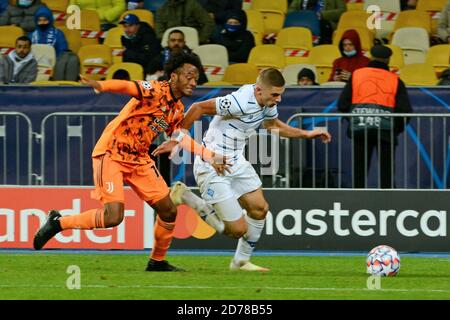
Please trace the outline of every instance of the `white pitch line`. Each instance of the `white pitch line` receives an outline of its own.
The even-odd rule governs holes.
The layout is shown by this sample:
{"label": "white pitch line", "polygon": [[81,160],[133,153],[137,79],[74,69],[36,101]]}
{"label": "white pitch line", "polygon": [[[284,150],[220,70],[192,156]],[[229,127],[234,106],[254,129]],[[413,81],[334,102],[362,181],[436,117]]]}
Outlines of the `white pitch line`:
{"label": "white pitch line", "polygon": [[[386,292],[413,292],[446,293],[450,293],[450,290],[434,289],[382,289],[372,290],[365,288],[329,288],[299,287],[224,287],[202,286],[188,286],[172,285],[174,286],[166,285],[96,285],[91,284],[89,285],[81,285],[81,288],[106,288],[111,289],[115,288],[128,289],[216,289],[221,290],[225,289],[228,290],[247,289],[271,290],[275,291],[279,290],[284,291],[364,291],[366,292],[371,291],[375,292],[379,291]],[[0,288],[56,288],[65,289],[65,286],[51,285],[42,285],[20,284],[16,285],[0,284]]]}

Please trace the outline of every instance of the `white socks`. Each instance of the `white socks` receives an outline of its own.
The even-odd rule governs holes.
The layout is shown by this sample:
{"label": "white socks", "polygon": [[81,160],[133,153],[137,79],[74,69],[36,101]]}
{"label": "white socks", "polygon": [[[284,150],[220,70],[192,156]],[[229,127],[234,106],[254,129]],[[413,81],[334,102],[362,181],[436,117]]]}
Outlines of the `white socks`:
{"label": "white socks", "polygon": [[249,261],[256,244],[260,237],[265,223],[265,219],[261,220],[256,220],[252,218],[245,214],[245,218],[248,226],[247,232],[244,236],[239,239],[237,248],[235,253],[234,262]]}
{"label": "white socks", "polygon": [[204,200],[189,190],[187,190],[183,193],[182,198],[183,202],[198,212],[201,218],[209,225],[216,230],[219,234],[223,233],[225,227],[223,221],[219,219],[215,211],[212,206],[207,204]]}

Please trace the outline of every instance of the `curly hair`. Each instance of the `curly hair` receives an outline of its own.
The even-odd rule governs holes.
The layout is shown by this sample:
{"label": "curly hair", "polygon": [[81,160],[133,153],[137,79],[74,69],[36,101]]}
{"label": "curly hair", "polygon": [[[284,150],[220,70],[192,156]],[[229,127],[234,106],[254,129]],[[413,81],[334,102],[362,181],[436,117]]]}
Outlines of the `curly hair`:
{"label": "curly hair", "polygon": [[200,71],[202,67],[201,68],[201,63],[199,58],[197,55],[181,51],[174,54],[173,53],[167,62],[166,62],[164,66],[164,70],[167,76],[170,77],[170,75],[174,72],[178,72],[179,69],[185,64],[189,64],[193,65]]}

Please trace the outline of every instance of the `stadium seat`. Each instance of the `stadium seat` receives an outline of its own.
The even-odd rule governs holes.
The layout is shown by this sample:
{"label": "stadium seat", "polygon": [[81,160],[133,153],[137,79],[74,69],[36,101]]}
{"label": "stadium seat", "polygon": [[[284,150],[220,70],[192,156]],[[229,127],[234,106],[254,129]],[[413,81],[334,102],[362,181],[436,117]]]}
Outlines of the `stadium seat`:
{"label": "stadium seat", "polygon": [[382,12],[400,12],[401,10],[400,0],[364,0],[363,5],[363,10],[367,10],[367,8],[371,5],[375,5],[379,7]]}
{"label": "stadium seat", "polygon": [[232,86],[232,84],[228,82],[222,81],[209,81],[205,83],[204,82],[203,86],[211,86],[213,87],[220,86],[218,87],[223,86]]}
{"label": "stadium seat", "polygon": [[69,0],[44,0],[43,3],[52,11],[54,19],[54,26],[59,27],[65,26],[66,16],[66,10],[69,4]]}
{"label": "stadium seat", "polygon": [[314,11],[304,10],[299,11],[291,12],[286,15],[284,23],[283,28],[292,27],[302,27],[306,28],[310,30],[313,36],[313,43],[317,44],[319,40],[320,34],[320,23],[316,14]]}
{"label": "stadium seat", "polygon": [[90,45],[82,46],[79,51],[78,55],[80,59],[81,69],[81,74],[89,79],[96,80],[101,80],[105,79],[108,72],[108,70],[112,63],[112,56],[111,49],[108,45],[98,44],[96,45]]}
{"label": "stadium seat", "polygon": [[361,0],[360,2],[352,1],[353,2],[345,1],[347,2],[346,5],[347,11],[359,11],[364,10],[364,4]]}
{"label": "stadium seat", "polygon": [[119,63],[114,63],[109,69],[106,78],[107,80],[112,79],[113,76],[116,71],[120,69],[126,70],[129,74],[130,76],[130,80],[143,80],[144,78],[144,71],[142,66],[136,63],[126,62],[121,62]]}
{"label": "stadium seat", "polygon": [[399,0],[364,0],[364,11],[372,5],[378,6],[380,9],[381,19],[380,23],[382,28],[376,30],[376,37],[379,39],[389,39],[395,26],[395,22],[401,9],[400,2]]}
{"label": "stadium seat", "polygon": [[110,47],[112,51],[113,61],[113,63],[117,63],[122,62],[123,53],[124,49],[121,42],[121,37],[124,33],[123,26],[120,26],[109,29],[106,37],[103,44],[104,44]]}
{"label": "stadium seat", "polygon": [[237,63],[228,66],[225,71],[222,81],[230,83],[233,85],[242,85],[246,84],[255,83],[257,77],[259,72],[257,66],[253,64],[249,63]]}
{"label": "stadium seat", "polygon": [[140,21],[148,23],[153,29],[154,27],[154,17],[152,12],[148,10],[144,9],[135,9],[133,10],[128,10],[122,13],[119,21],[122,20],[125,15],[130,14],[132,14],[137,15]]}
{"label": "stadium seat", "polygon": [[404,81],[406,85],[415,86],[432,86],[436,85],[438,80],[435,73],[433,66],[429,64],[424,63],[420,64],[413,64],[405,65],[400,71],[400,78]]}
{"label": "stadium seat", "polygon": [[[371,32],[366,28],[355,28],[357,27],[351,29],[355,30],[358,34],[360,39],[362,49],[365,53],[369,52],[372,47],[374,43],[374,34]],[[343,34],[349,29],[337,29],[333,36],[333,44],[337,46],[338,46]]]}
{"label": "stadium seat", "polygon": [[252,2],[252,0],[243,0],[242,3],[242,10],[244,10],[244,11],[251,8]]}
{"label": "stadium seat", "polygon": [[262,13],[256,10],[255,10],[247,9],[249,10],[245,10],[245,11],[247,18],[247,30],[248,30],[254,35],[255,41],[255,45],[262,45],[263,43],[262,38],[263,40],[264,32],[264,21]]}
{"label": "stadium seat", "polygon": [[283,69],[286,65],[284,53],[283,49],[276,45],[269,44],[265,45],[255,46],[251,51],[248,60],[249,63],[252,63],[257,66],[260,70],[266,68],[271,67],[279,69]]}
{"label": "stadium seat", "polygon": [[448,1],[449,0],[419,0],[416,9],[420,11],[424,11],[428,13],[430,15],[431,21],[431,32],[433,35],[437,33],[437,30],[441,13]]}
{"label": "stadium seat", "polygon": [[393,30],[394,34],[399,28],[411,27],[424,28],[429,35],[431,32],[431,19],[428,13],[423,11],[415,10],[407,10],[405,11],[401,11],[398,16]]}
{"label": "stadium seat", "polygon": [[148,10],[152,11],[153,14],[155,14],[158,8],[162,6],[165,2],[167,0],[144,0],[144,8]]}
{"label": "stadium seat", "polygon": [[306,28],[300,27],[287,27],[289,28],[284,28],[278,33],[277,38],[275,44],[279,46],[283,49],[285,54],[286,64],[293,64],[305,62],[308,58],[309,53],[313,45],[312,34],[310,30]]}
{"label": "stadium seat", "polygon": [[176,26],[178,27],[173,27],[166,29],[164,33],[161,41],[161,45],[164,47],[168,46],[167,45],[168,37],[169,33],[173,30],[179,30],[183,32],[185,36],[185,40],[186,44],[189,48],[193,49],[199,46],[199,39],[198,32],[195,28],[183,26]]}
{"label": "stadium seat", "polygon": [[193,51],[199,56],[201,61],[204,68],[205,73],[209,81],[222,81],[225,70],[228,65],[228,53],[226,47],[216,44],[207,44],[196,47]]}
{"label": "stadium seat", "polygon": [[440,45],[432,46],[427,53],[426,62],[434,67],[435,71],[438,76],[446,69],[450,67],[450,44],[442,44]]}
{"label": "stadium seat", "polygon": [[287,13],[288,5],[288,1],[286,0],[275,0],[277,1],[271,0],[252,0],[251,5],[251,9],[255,10],[264,11],[271,11],[271,10],[275,11],[279,11],[285,14]]}
{"label": "stadium seat", "polygon": [[395,45],[385,45],[388,47],[392,50],[393,54],[390,58],[389,63],[390,71],[399,74],[400,69],[404,66],[404,58],[402,49],[399,46]]}
{"label": "stadium seat", "polygon": [[73,29],[68,29],[67,27],[63,26],[62,27],[58,27],[64,34],[68,43],[69,48],[73,53],[77,54],[81,45],[81,35],[79,30]]}
{"label": "stadium seat", "polygon": [[38,73],[36,81],[47,80],[53,75],[53,70],[56,63],[56,55],[54,47],[52,45],[42,44],[32,44],[31,48],[34,56],[38,64]]}
{"label": "stadium seat", "polygon": [[357,28],[360,29],[365,29],[372,33],[375,37],[375,29],[372,30],[368,28],[367,23],[370,19],[370,14],[364,11],[347,11],[342,14],[340,18],[338,23],[337,30],[345,30]]}
{"label": "stadium seat", "polygon": [[282,73],[287,85],[297,85],[297,82],[298,84],[297,78],[299,71],[305,68],[312,70],[316,77],[316,83],[318,79],[317,71],[315,66],[310,64],[289,64],[283,69]]}
{"label": "stadium seat", "polygon": [[330,74],[332,70],[332,66],[335,59],[342,57],[338,47],[334,45],[318,45],[320,46],[313,47],[309,56],[308,63],[316,66],[318,75],[319,76],[317,80],[318,83],[323,83],[328,81]]}
{"label": "stadium seat", "polygon": [[416,27],[405,27],[397,30],[393,35],[392,44],[398,46],[402,49],[404,57],[404,63],[407,64],[417,63],[421,63],[425,62],[426,55],[429,48],[429,35],[425,29]]}
{"label": "stadium seat", "polygon": [[100,21],[99,14],[94,10],[81,10],[80,14],[81,18],[81,22],[80,26],[81,30],[81,46],[90,45],[94,45],[99,43],[99,38],[102,34],[100,25]]}
{"label": "stadium seat", "polygon": [[256,10],[262,13],[263,19],[264,31],[264,35],[275,35],[282,29],[286,12],[287,12],[287,0],[280,0],[276,1],[270,0],[253,0],[251,4],[251,9]]}
{"label": "stadium seat", "polygon": [[3,55],[9,54],[13,49],[14,51],[16,41],[19,37],[24,35],[24,31],[20,27],[14,26],[10,25],[12,26],[0,26],[0,54]]}

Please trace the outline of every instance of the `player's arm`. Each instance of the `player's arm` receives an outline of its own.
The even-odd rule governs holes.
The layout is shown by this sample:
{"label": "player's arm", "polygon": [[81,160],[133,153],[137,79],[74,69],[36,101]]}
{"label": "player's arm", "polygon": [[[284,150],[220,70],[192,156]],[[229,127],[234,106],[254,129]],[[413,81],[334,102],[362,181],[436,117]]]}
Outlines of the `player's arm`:
{"label": "player's arm", "polygon": [[185,115],[184,120],[182,126],[184,129],[189,130],[194,122],[200,119],[204,115],[217,115],[216,108],[216,99],[215,98],[207,100],[193,103],[188,110]]}
{"label": "player's arm", "polygon": [[140,92],[136,83],[132,81],[120,80],[112,80],[98,81],[87,79],[81,76],[81,82],[88,85],[92,87],[96,93],[103,92],[108,92],[124,94],[132,96],[137,98],[140,97]]}
{"label": "player's arm", "polygon": [[323,142],[327,143],[331,141],[331,135],[326,131],[319,129],[309,130],[305,130],[297,128],[290,126],[278,119],[271,119],[263,121],[263,127],[268,130],[275,133],[279,134],[281,136],[291,138],[297,138],[312,139],[320,137]]}

